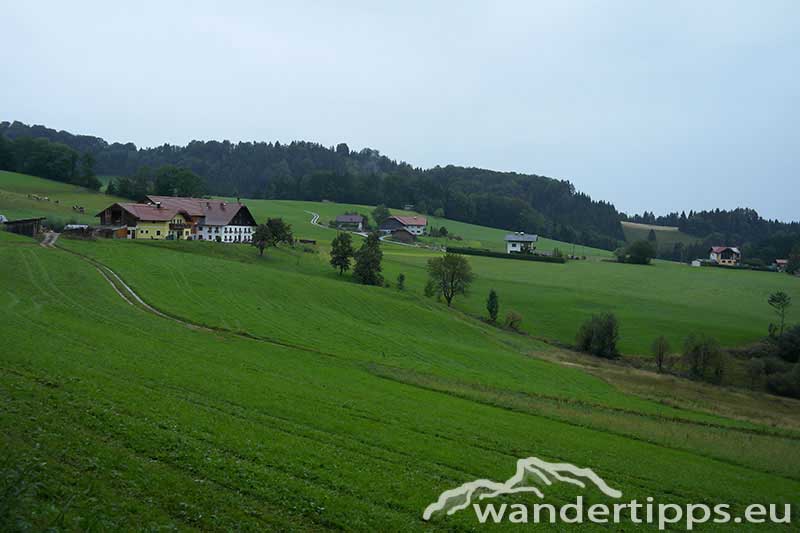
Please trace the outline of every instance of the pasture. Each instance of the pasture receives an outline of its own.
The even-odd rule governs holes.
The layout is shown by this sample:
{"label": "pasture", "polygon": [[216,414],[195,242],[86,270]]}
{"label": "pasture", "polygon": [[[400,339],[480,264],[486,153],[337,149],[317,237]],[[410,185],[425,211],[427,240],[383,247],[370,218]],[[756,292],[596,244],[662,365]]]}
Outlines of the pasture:
{"label": "pasture", "polygon": [[[579,325],[593,314],[605,311],[614,312],[620,320],[621,348],[624,353],[648,354],[653,339],[662,334],[667,336],[675,350],[679,350],[685,337],[692,333],[705,333],[715,337],[725,346],[736,346],[752,342],[764,336],[775,317],[767,303],[768,295],[781,289],[791,295],[798,304],[789,309],[788,323],[800,322],[800,278],[769,272],[737,271],[709,268],[693,268],[681,263],[658,261],[648,266],[622,264],[608,261],[611,252],[586,248],[588,259],[560,264],[515,261],[472,256],[468,258],[477,277],[468,295],[455,300],[455,308],[475,316],[485,316],[485,302],[490,288],[498,291],[501,303],[501,316],[511,309],[523,315],[522,329],[533,336],[573,343]],[[298,236],[317,239],[321,243],[320,264],[326,268],[328,246],[336,231],[311,225],[309,211],[320,213],[320,221],[332,219],[346,210],[368,213],[369,207],[324,203],[263,200],[248,200],[247,204],[259,220],[272,216],[279,216],[290,222]],[[425,284],[427,260],[435,256],[437,252],[386,243],[383,247],[385,276],[392,283],[401,271],[406,277],[407,290],[421,295]],[[475,247],[502,249],[505,231],[445,221]],[[564,248],[564,243],[549,241],[547,246]]]}
{"label": "pasture", "polygon": [[661,226],[623,221],[621,223],[626,242],[631,243],[640,240],[648,240],[650,230],[654,230],[656,237],[656,244],[659,250],[669,252],[671,252],[676,242],[687,246],[703,239],[682,232],[676,227]]}
{"label": "pasture", "polygon": [[[786,419],[768,425],[756,417],[722,416],[712,403],[692,407],[657,400],[672,387],[652,387],[652,399],[625,392],[575,367],[548,362],[543,357],[558,351],[527,337],[507,333],[411,292],[356,285],[321,267],[323,256],[286,247],[258,259],[253,248],[201,242],[58,241],[61,248],[45,248],[26,238],[0,232],[0,334],[9,347],[0,358],[3,489],[14,495],[2,519],[37,529],[390,530],[466,530],[475,527],[474,515],[468,511],[423,522],[421,511],[444,490],[480,477],[502,480],[511,475],[517,458],[531,455],[590,467],[628,498],[676,503],[727,502],[737,511],[749,502],[795,503],[800,487],[796,402],[781,401]],[[192,328],[125,303],[86,256],[112,268],[149,303],[165,313],[209,328]],[[548,502],[565,503],[581,492],[564,484],[547,487]],[[747,395],[720,392],[743,405]],[[587,502],[602,501],[600,493],[586,491]]]}

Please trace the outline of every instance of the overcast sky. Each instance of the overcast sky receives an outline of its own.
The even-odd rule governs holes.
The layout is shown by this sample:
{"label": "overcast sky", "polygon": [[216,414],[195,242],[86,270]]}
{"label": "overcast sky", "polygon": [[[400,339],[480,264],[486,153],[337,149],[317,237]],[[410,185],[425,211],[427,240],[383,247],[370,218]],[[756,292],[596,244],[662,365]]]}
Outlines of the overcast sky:
{"label": "overcast sky", "polygon": [[751,206],[767,218],[800,219],[800,1],[748,1],[469,2],[267,2],[263,1],[187,2],[57,2],[0,0],[3,45],[0,49],[0,120],[18,120],[145,146],[205,139],[347,142],[351,148],[373,147],[390,157],[423,167],[454,164],[539,174],[571,180],[579,189],[629,212]]}

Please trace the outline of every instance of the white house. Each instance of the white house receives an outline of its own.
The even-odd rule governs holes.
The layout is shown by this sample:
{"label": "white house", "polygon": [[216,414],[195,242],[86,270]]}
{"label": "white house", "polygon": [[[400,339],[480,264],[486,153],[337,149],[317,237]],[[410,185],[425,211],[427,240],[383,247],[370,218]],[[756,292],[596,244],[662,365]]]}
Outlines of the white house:
{"label": "white house", "polygon": [[505,238],[507,249],[507,253],[531,253],[536,247],[535,243],[538,241],[538,235],[532,234],[527,234],[523,232],[517,232],[512,234],[507,234]]}
{"label": "white house", "polygon": [[427,221],[426,217],[420,216],[390,216],[381,224],[380,229],[382,233],[391,233],[400,229],[404,229],[414,236],[419,236],[424,234],[427,225]]}
{"label": "white house", "polygon": [[181,197],[157,196],[151,195],[146,198],[152,202],[170,209],[176,209],[184,211],[191,217],[190,227],[191,231],[190,239],[197,240],[209,240],[226,243],[251,242],[257,225],[248,208],[240,202],[227,202],[222,200]]}

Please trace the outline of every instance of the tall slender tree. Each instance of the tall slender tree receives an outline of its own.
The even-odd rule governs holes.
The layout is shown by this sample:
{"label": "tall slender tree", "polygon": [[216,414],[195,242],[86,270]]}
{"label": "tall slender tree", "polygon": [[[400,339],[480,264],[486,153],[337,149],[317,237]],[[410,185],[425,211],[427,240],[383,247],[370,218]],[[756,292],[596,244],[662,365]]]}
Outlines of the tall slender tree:
{"label": "tall slender tree", "polygon": [[382,268],[382,251],[380,247],[379,233],[375,232],[369,234],[359,250],[355,254],[354,278],[361,283],[367,285],[383,285],[383,278],[381,274]]}
{"label": "tall slender tree", "polygon": [[332,241],[330,256],[330,264],[335,268],[339,270],[339,275],[350,269],[350,265],[354,252],[352,245],[352,238],[350,234],[345,232],[340,232]]}

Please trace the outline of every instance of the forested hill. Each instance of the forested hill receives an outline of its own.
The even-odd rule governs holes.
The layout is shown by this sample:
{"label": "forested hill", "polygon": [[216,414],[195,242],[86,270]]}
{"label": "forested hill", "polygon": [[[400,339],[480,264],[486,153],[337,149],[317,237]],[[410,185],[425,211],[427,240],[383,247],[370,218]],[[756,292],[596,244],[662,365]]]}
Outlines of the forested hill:
{"label": "forested hill", "polygon": [[556,239],[610,249],[615,248],[623,238],[619,214],[612,204],[594,200],[576,190],[570,182],[539,176],[451,166],[423,170],[388,158],[372,148],[352,152],[345,143],[329,148],[316,143],[297,141],[287,144],[267,142],[192,141],[186,146],[163,146],[139,149],[132,143],[110,143],[101,138],[60,131],[37,125],[31,126],[16,122],[0,122],[0,135],[12,140],[29,137],[61,143],[80,153],[93,155],[96,174],[120,176],[145,175],[164,165],[174,165],[188,168],[205,179],[209,194],[262,198],[325,200],[373,205],[382,204],[397,208],[413,203],[420,212],[443,215],[451,219],[506,229],[539,233]]}

